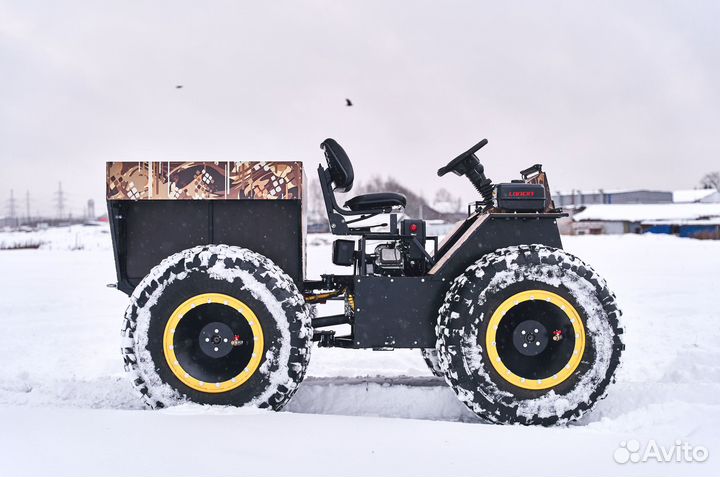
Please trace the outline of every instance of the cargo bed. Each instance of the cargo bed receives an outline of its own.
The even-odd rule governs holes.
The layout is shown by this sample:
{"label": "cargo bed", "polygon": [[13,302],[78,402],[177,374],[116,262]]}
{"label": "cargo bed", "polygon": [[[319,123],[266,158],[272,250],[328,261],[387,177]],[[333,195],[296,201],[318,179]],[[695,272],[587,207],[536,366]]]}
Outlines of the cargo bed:
{"label": "cargo bed", "polygon": [[197,245],[224,244],[244,247],[265,255],[283,269],[302,290],[305,262],[305,226],[303,215],[304,172],[301,162],[226,162],[108,162],[106,166],[106,194],[119,289],[129,294],[153,267],[172,254]]}

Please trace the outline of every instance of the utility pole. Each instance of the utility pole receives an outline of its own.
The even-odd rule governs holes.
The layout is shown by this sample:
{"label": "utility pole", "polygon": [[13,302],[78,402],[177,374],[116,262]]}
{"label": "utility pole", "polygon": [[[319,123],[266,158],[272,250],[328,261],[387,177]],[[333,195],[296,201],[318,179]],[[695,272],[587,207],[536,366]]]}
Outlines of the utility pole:
{"label": "utility pole", "polygon": [[65,197],[64,193],[62,189],[62,184],[63,183],[59,182],[58,190],[55,195],[56,195],[56,202],[57,217],[60,221],[64,218],[65,202]]}

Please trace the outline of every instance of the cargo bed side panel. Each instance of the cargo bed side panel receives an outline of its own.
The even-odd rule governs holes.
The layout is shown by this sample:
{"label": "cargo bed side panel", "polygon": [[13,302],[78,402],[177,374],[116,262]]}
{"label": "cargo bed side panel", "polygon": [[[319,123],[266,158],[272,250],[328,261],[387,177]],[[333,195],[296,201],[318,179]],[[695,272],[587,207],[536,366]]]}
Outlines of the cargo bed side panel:
{"label": "cargo bed side panel", "polygon": [[244,247],[264,255],[285,271],[302,290],[304,259],[304,228],[302,200],[303,173],[301,163],[178,163],[147,162],[143,163],[107,163],[107,196],[119,288],[129,294],[154,266],[170,255],[198,245],[221,244]]}

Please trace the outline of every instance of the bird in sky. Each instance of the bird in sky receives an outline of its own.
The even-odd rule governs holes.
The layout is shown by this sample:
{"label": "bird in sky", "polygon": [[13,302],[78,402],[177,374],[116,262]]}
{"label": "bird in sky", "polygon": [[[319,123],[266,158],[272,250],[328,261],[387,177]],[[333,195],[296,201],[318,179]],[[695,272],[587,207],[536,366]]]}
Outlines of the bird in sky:
{"label": "bird in sky", "polygon": [[346,99],[346,106],[349,107],[353,106],[353,104],[351,100],[347,98]]}

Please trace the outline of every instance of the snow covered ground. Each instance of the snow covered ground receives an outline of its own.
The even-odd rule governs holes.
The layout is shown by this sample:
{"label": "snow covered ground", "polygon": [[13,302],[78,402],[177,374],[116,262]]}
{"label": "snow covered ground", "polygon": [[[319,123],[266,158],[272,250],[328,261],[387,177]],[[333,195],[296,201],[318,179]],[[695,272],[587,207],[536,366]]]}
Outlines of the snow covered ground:
{"label": "snow covered ground", "polygon": [[29,232],[20,231],[6,232],[0,231],[0,250],[16,248],[39,248],[43,250],[107,250],[111,247],[110,240],[110,231],[107,223],[93,222],[89,225],[76,225],[64,227],[55,227]]}
{"label": "snow covered ground", "polygon": [[[417,350],[386,352],[314,349],[308,377],[284,413],[187,405],[160,411],[145,411],[123,374],[119,350],[119,326],[128,298],[104,284],[116,281],[107,232],[101,227],[76,227],[45,232],[45,243],[40,250],[0,251],[0,475],[476,475],[485,474],[504,475],[720,475],[720,320],[720,242],[657,236],[602,236],[564,237],[566,248],[593,265],[607,279],[625,313],[626,345],[624,365],[607,399],[580,423],[564,428],[533,428],[479,424],[441,380],[431,377]],[[613,457],[622,442],[639,441],[643,449],[651,439],[666,449],[685,442],[708,449],[709,457],[704,463],[616,463]],[[309,276],[332,269],[328,237],[310,236]],[[0,243],[19,240],[0,232]]]}

